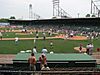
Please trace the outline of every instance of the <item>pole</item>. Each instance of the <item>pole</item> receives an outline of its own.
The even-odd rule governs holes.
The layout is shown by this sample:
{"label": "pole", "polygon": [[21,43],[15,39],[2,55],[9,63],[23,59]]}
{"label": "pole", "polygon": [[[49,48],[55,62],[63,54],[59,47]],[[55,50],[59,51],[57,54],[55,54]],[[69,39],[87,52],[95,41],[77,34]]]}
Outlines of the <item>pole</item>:
{"label": "pole", "polygon": [[80,15],[78,12],[78,17],[79,19],[79,15]]}
{"label": "pole", "polygon": [[93,1],[91,0],[91,15],[92,13],[92,5]]}

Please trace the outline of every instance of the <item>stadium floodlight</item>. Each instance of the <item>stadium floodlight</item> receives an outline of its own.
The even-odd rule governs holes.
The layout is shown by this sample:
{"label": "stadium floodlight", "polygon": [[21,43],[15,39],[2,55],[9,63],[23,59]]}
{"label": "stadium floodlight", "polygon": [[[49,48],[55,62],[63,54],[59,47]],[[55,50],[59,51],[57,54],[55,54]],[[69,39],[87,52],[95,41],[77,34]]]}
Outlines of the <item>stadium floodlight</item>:
{"label": "stadium floodlight", "polygon": [[[100,0],[94,0],[96,1],[92,0],[91,1],[91,14],[92,14],[96,15],[97,13],[99,18],[100,12],[99,14],[100,10],[99,7],[97,3],[98,2],[100,1]],[[95,4],[95,2],[96,2],[96,3]]]}

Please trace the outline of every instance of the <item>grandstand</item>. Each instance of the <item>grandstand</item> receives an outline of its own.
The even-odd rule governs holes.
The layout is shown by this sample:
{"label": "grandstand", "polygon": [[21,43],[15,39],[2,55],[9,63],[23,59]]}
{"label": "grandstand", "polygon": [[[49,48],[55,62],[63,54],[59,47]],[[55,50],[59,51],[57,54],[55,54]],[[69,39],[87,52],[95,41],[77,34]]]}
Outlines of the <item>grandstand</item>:
{"label": "grandstand", "polygon": [[91,31],[89,32],[94,31],[98,31],[96,32],[100,31],[100,24],[99,26],[100,22],[99,20],[100,20],[99,16],[98,18],[75,18],[61,19],[48,19],[34,20],[9,20],[10,25],[17,25],[15,26],[20,25],[26,27],[30,26],[36,28],[42,28],[40,29],[47,28],[54,28],[55,30],[60,29],[69,29],[76,30],[87,31]]}
{"label": "grandstand", "polygon": [[[6,54],[5,57],[1,55],[4,58],[1,58],[0,65],[0,75],[30,75],[33,73],[36,75],[81,75],[100,75],[100,52],[95,52],[96,54],[93,53],[93,55],[89,55],[85,53],[80,53],[77,51],[72,51],[73,53],[67,53],[66,49],[65,48],[66,53],[61,50],[58,50],[63,52],[61,54],[60,52],[56,53],[55,52],[52,54],[48,53],[46,54],[48,66],[50,67],[50,71],[40,71],[40,66],[39,57],[41,53],[40,52],[36,54],[35,55],[37,60],[36,67],[36,71],[31,71],[29,70],[29,66],[28,59],[31,54],[31,53],[26,52],[22,53],[17,53],[16,52],[21,51],[19,50],[15,51],[15,52],[17,54],[7,56]],[[28,47],[31,41],[32,46],[33,44],[33,40],[35,38],[35,40],[42,40],[42,45],[45,46],[49,43],[44,43],[44,41],[41,35],[39,37],[41,38],[36,39],[35,37],[33,38],[33,34],[35,34],[38,29],[39,34],[41,34],[44,32],[46,32],[46,33],[51,30],[54,34],[55,32],[58,37],[61,33],[61,36],[68,34],[68,36],[70,32],[75,32],[76,34],[74,35],[81,35],[79,34],[83,33],[83,36],[87,36],[89,32],[89,34],[98,33],[98,40],[95,38],[94,38],[96,41],[99,41],[100,37],[100,17],[96,17],[80,18],[72,18],[67,15],[70,15],[61,8],[60,10],[62,11],[61,13],[58,9],[59,5],[58,3],[57,10],[55,7],[56,3],[54,6],[53,12],[55,11],[58,12],[56,15],[62,17],[66,16],[68,18],[62,18],[56,19],[58,18],[48,19],[29,20],[25,20],[9,19],[8,21],[10,25],[10,26],[8,26],[8,30],[4,29],[5,30],[1,30],[5,35],[3,39],[1,40],[0,41],[2,42],[6,40],[9,42],[6,44],[10,44],[10,46],[14,46],[16,48],[15,50],[19,47],[20,47],[18,44],[18,46],[14,44],[13,39],[14,41],[15,36],[17,36],[19,33],[28,34],[24,36],[20,36],[19,34],[20,39],[19,37],[20,40],[24,40],[19,43],[21,45],[20,43],[24,42],[25,45],[26,43]],[[62,41],[62,40],[67,42],[70,40],[70,41],[74,41],[69,39],[64,39],[64,36],[63,39],[61,38],[56,38],[56,41],[61,40],[61,41],[56,43],[60,43]],[[10,36],[10,39],[7,33],[7,36],[6,36],[6,32],[14,33],[9,35],[14,35],[12,36],[14,37]],[[87,42],[91,42],[91,38],[90,38],[86,40],[85,39],[85,44],[87,44]],[[30,12],[32,16],[32,6],[32,5],[30,5],[30,7],[31,11]],[[51,38],[55,40],[54,36],[48,37],[47,35],[47,38]],[[30,40],[29,43],[27,44],[25,40],[26,40]],[[30,38],[21,38],[27,36],[28,35],[28,37],[32,37]],[[51,39],[46,39],[45,41],[48,42],[48,40],[51,41]],[[77,42],[76,44],[75,41],[73,46],[76,46]],[[23,29],[27,31],[25,32],[20,30],[22,30]],[[55,1],[60,1],[58,0],[53,0],[55,4]],[[26,45],[22,47],[23,50]],[[53,15],[55,18],[55,14],[54,12]],[[62,45],[66,43],[64,41],[63,44]],[[30,16],[31,19],[33,17],[31,16]],[[10,27],[11,26],[12,26],[12,30]],[[21,28],[17,28],[17,26],[19,27]],[[63,13],[64,11],[65,14],[63,14]],[[8,37],[8,39],[5,38]],[[99,47],[99,46],[100,45],[96,46]],[[15,26],[15,31],[14,29]],[[65,32],[68,31],[67,33]],[[78,45],[80,42],[79,40],[79,42]],[[42,46],[39,48],[40,49]],[[18,34],[16,35],[14,34]],[[12,45],[13,43],[14,45]],[[70,52],[70,50],[68,51]],[[6,53],[5,51],[4,53]],[[34,44],[35,46],[35,43]],[[31,49],[31,46],[30,47]]]}
{"label": "grandstand", "polygon": [[75,18],[61,19],[47,19],[33,20],[12,20],[10,19],[9,21],[10,25],[24,25],[22,26],[28,25],[26,26],[31,25],[31,26],[34,25],[32,26],[37,25],[70,25],[83,26],[88,26],[86,25],[91,26],[99,26],[100,22],[99,20],[100,20],[99,16],[98,18]]}

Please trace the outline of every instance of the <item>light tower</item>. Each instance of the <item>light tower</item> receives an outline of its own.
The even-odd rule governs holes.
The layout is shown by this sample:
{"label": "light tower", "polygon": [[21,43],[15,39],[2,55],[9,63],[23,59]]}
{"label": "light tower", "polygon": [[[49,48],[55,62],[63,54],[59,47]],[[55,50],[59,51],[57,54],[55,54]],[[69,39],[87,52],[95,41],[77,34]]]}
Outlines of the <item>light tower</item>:
{"label": "light tower", "polygon": [[91,0],[91,14],[96,15],[99,17],[100,15],[100,9],[96,3],[96,2],[100,2],[100,0]]}
{"label": "light tower", "polygon": [[33,13],[32,8],[32,4],[30,4],[29,7],[29,19],[33,19]]}
{"label": "light tower", "polygon": [[58,18],[56,17],[61,18],[67,18],[71,17],[66,11],[61,8],[59,4],[60,4],[60,0],[53,0],[53,18]]}
{"label": "light tower", "polygon": [[[53,16],[59,16],[59,0],[53,0]],[[56,12],[56,13],[55,14],[55,12]]]}

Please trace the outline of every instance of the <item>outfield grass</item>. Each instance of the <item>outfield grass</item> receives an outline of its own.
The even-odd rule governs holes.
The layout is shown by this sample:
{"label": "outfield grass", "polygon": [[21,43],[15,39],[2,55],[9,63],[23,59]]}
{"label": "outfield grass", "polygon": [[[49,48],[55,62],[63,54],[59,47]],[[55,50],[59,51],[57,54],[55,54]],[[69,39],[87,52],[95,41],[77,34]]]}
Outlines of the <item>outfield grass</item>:
{"label": "outfield grass", "polygon": [[[37,48],[37,52],[41,52],[41,49],[45,46],[48,50],[48,52],[53,51],[56,53],[69,53],[78,52],[74,50],[74,47],[76,47],[80,45],[80,43],[83,44],[84,47],[86,47],[86,46],[89,42],[89,40],[81,41],[68,40],[58,39],[53,39],[52,42],[53,40],[54,46],[54,48],[52,49],[50,49],[50,42],[51,40],[44,40],[46,41],[42,40],[37,40],[36,43]],[[33,40],[19,40],[18,45],[15,45],[15,41],[5,41],[1,40],[3,41],[0,40],[0,54],[15,54],[21,51],[22,50],[26,50],[24,51],[28,50],[32,50],[33,46],[34,48],[34,44]],[[97,41],[96,39],[93,41],[94,45],[94,50],[96,50],[96,48],[100,47],[100,40],[98,39]]]}

